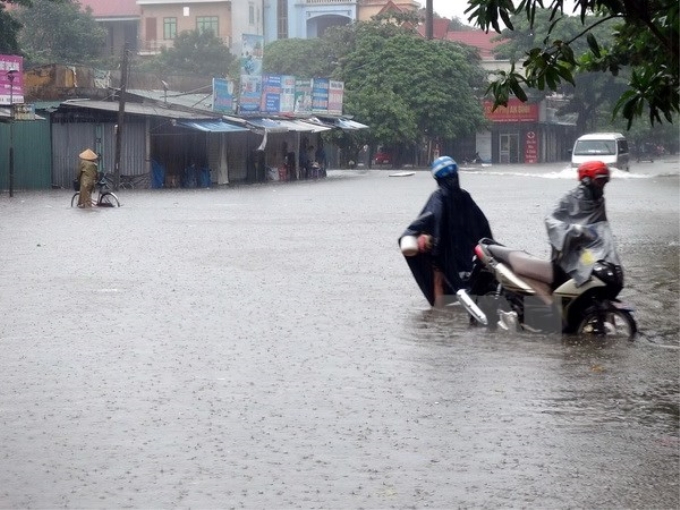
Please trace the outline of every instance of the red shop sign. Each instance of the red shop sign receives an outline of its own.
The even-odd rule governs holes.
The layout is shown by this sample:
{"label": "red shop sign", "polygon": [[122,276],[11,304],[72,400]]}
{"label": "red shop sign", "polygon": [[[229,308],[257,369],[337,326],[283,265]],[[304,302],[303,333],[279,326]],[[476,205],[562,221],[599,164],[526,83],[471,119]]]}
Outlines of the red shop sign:
{"label": "red shop sign", "polygon": [[484,110],[485,118],[494,122],[537,122],[539,119],[539,104],[525,103],[516,98],[509,99],[507,107],[500,106],[493,112],[493,101],[484,101]]}

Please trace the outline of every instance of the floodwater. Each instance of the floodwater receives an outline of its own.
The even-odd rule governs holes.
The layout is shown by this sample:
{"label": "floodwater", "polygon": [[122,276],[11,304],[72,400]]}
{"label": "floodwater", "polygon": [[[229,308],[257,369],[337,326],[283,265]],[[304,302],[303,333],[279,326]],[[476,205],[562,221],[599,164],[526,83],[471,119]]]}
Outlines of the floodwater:
{"label": "floodwater", "polygon": [[[409,177],[390,177],[390,171],[331,171],[324,181],[268,184],[203,190],[121,190],[122,208],[85,211],[69,207],[71,191],[25,192],[0,197],[0,443],[0,508],[388,509],[393,508],[674,509],[680,507],[680,313],[680,221],[678,160],[635,165],[630,174],[617,171],[607,189],[608,211],[628,280],[621,297],[634,305],[641,334],[635,342],[583,346],[567,338],[497,332],[471,327],[461,309],[430,311],[396,246],[398,236],[419,211],[435,184],[426,170]],[[547,258],[549,252],[542,217],[576,181],[561,165],[463,168],[460,180],[486,212],[497,240]]]}

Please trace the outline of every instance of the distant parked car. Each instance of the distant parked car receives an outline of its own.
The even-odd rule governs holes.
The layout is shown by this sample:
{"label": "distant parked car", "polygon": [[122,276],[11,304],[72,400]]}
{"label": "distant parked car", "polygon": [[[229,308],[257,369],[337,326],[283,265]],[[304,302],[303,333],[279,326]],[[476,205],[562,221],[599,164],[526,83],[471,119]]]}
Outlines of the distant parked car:
{"label": "distant parked car", "polygon": [[374,158],[374,163],[379,165],[392,163],[392,155],[386,152],[382,151],[377,153],[376,154]]}

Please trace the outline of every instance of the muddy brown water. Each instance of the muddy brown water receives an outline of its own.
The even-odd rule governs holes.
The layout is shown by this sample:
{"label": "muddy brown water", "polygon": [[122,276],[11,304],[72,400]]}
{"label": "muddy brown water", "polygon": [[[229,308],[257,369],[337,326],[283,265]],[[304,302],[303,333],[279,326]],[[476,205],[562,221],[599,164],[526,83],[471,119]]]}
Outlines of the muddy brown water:
{"label": "muddy brown water", "polygon": [[[392,179],[389,171],[332,171],[324,181],[257,185],[203,190],[121,190],[122,208],[84,211],[69,207],[70,191],[16,192],[15,197],[0,196],[0,350],[0,508],[246,508],[251,509],[516,508],[629,508],[670,509],[680,507],[679,365],[679,188],[677,161],[636,166],[630,174],[616,173],[607,190],[608,211],[628,280],[621,298],[634,304],[641,333],[637,341],[585,346],[566,338],[492,332],[470,327],[461,309],[430,311],[398,251],[397,237],[419,211],[435,184],[426,171]],[[486,212],[498,240],[547,258],[543,215],[575,181],[561,165],[474,167],[461,171],[461,181]]]}

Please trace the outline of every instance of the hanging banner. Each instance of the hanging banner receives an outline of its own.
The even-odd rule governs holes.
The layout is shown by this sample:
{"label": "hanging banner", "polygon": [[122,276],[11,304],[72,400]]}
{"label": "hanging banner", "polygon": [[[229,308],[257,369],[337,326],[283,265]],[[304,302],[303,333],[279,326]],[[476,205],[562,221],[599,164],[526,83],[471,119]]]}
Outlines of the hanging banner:
{"label": "hanging banner", "polygon": [[264,75],[262,79],[262,92],[260,108],[260,112],[271,113],[279,113],[280,109],[282,89],[282,77],[279,75]]}
{"label": "hanging banner", "polygon": [[294,113],[295,101],[296,79],[294,76],[281,76],[281,87],[280,110],[281,113]]}
{"label": "hanging banner", "polygon": [[295,94],[295,101],[294,112],[297,114],[312,114],[312,79],[296,79]]}
{"label": "hanging banner", "polygon": [[214,78],[213,81],[213,111],[221,113],[234,113],[234,103],[233,99],[234,93],[234,85],[231,80]]}
{"label": "hanging banner", "polygon": [[327,114],[328,112],[330,79],[325,78],[313,78],[312,99],[312,113]]}
{"label": "hanging banner", "polygon": [[241,75],[262,75],[262,65],[264,41],[264,36],[248,34],[243,34],[242,37],[241,66]]}
{"label": "hanging banner", "polygon": [[538,162],[538,139],[537,135],[535,131],[527,131],[525,137],[525,154],[524,161],[525,163],[534,164]]}
{"label": "hanging banner", "polygon": [[239,112],[252,113],[259,112],[262,92],[262,77],[259,75],[255,76],[247,75],[241,75],[241,85],[239,97]]}
{"label": "hanging banner", "polygon": [[[23,76],[23,57],[15,55],[0,55],[0,105],[9,105],[13,103],[24,103]],[[17,71],[10,74],[9,71]]]}
{"label": "hanging banner", "polygon": [[342,111],[344,90],[344,82],[335,80],[330,80],[329,83],[328,108],[328,113],[340,116],[342,115]]}

